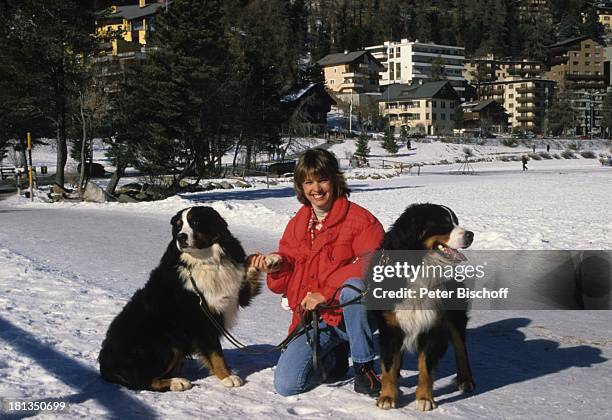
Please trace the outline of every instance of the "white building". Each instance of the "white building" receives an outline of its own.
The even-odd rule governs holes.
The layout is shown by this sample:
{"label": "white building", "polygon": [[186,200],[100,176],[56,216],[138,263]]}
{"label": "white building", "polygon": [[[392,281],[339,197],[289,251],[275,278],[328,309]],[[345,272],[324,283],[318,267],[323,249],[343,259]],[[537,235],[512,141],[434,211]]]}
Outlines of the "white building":
{"label": "white building", "polygon": [[461,97],[464,98],[465,86],[465,81],[463,74],[465,55],[465,51],[463,47],[440,45],[433,43],[426,43],[404,39],[399,42],[388,41],[381,45],[371,46],[364,49],[369,52],[383,64],[385,68],[380,73],[380,85],[399,84],[422,84],[430,78],[432,62],[437,59],[441,62],[446,78]]}

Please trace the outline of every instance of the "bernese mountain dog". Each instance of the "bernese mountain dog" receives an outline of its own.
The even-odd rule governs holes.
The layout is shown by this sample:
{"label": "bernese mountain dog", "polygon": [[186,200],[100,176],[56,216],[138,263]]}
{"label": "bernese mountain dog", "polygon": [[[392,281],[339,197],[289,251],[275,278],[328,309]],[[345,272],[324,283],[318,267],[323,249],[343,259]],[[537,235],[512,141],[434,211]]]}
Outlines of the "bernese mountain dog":
{"label": "bernese mountain dog", "polygon": [[[424,299],[410,299],[411,303],[394,306],[392,310],[382,310],[372,311],[378,323],[380,336],[382,379],[382,388],[376,405],[383,409],[395,408],[398,395],[398,381],[404,349],[415,351],[418,356],[418,383],[416,391],[416,408],[420,411],[427,411],[436,408],[433,396],[434,371],[438,362],[446,352],[449,339],[454,346],[457,371],[456,381],[459,389],[465,392],[472,391],[474,387],[466,346],[466,328],[468,320],[466,309],[451,310],[430,301],[425,303]],[[427,262],[429,264],[435,261],[455,264],[463,259],[458,249],[469,247],[473,241],[474,233],[460,227],[456,214],[448,207],[428,203],[412,205],[406,209],[385,235],[381,248],[383,253],[387,251],[397,251],[420,250],[425,259],[432,256]]]}
{"label": "bernese mountain dog", "polygon": [[194,283],[204,296],[209,310],[219,324],[229,328],[235,320],[239,307],[247,306],[260,291],[259,271],[249,265],[241,243],[229,232],[227,222],[211,207],[198,206],[181,210],[171,219],[172,238],[157,268],[153,270],[144,288],[138,290],[112,322],[104,339],[99,356],[100,371],[103,379],[135,390],[182,391],[192,388],[192,382],[178,375],[185,357],[194,355],[227,387],[242,386],[242,380],[231,372],[225,360],[220,343],[220,334],[200,306],[200,300],[192,285]]}

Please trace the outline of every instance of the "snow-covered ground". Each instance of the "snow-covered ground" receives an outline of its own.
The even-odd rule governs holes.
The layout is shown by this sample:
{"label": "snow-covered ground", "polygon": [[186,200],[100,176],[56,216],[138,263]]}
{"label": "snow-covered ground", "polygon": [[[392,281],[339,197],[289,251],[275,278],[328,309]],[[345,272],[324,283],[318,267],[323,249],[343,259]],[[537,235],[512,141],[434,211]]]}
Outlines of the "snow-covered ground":
{"label": "snow-covered ground", "polygon": [[[433,390],[440,406],[426,415],[416,412],[413,405],[417,371],[414,355],[406,355],[402,371],[400,408],[389,413],[376,408],[372,398],[354,394],[351,381],[321,386],[302,395],[286,398],[275,395],[272,380],[277,354],[258,356],[243,354],[224,341],[225,352],[232,368],[247,381],[243,387],[227,390],[192,361],[186,365],[186,376],[197,385],[184,393],[133,392],[100,380],[96,358],[107,326],[136,289],[142,286],[161,256],[170,237],[169,219],[176,211],[194,204],[210,205],[219,210],[248,252],[274,250],[287,221],[298,207],[290,183],[270,187],[188,194],[158,202],[129,204],[55,203],[34,203],[15,197],[0,202],[0,397],[69,402],[68,412],[37,417],[104,418],[207,418],[211,417],[282,418],[395,418],[400,417],[511,418],[612,418],[612,311],[473,311],[468,331],[468,343],[477,389],[474,394],[464,395],[455,391],[452,350],[443,358]],[[350,178],[351,199],[374,212],[387,229],[408,204],[427,201],[447,205],[456,211],[462,224],[476,233],[473,249],[612,249],[612,229],[610,187],[612,168],[603,167],[594,159],[531,161],[529,172],[522,172],[520,162],[491,162],[474,164],[477,176],[450,175],[457,164],[423,167],[420,176],[406,175],[381,180]],[[290,316],[280,308],[279,297],[266,291],[242,312],[234,332],[243,341],[260,349],[284,339]],[[7,418],[20,418],[19,413],[4,413]]]}

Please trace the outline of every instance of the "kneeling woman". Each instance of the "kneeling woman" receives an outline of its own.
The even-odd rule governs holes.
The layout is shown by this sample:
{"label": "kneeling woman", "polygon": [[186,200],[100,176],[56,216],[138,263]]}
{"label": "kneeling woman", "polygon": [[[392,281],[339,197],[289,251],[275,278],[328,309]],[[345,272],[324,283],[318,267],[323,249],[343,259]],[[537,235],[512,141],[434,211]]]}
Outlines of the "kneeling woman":
{"label": "kneeling woman", "polygon": [[[287,225],[276,253],[283,260],[272,269],[266,269],[265,256],[259,255],[254,264],[263,271],[268,271],[267,284],[271,291],[285,296],[293,313],[289,332],[300,327],[299,309],[310,310],[331,299],[335,291],[344,284],[350,284],[362,290],[364,285],[361,279],[364,257],[378,247],[385,233],[379,221],[367,210],[347,200],[350,192],[334,155],[324,149],[311,149],[302,154],[295,168],[294,185],[298,199],[303,205]],[[366,394],[377,396],[380,390],[380,382],[372,367],[375,356],[374,350],[373,327],[368,321],[367,313],[363,304],[358,302],[340,309],[320,311],[320,349],[321,364],[329,378],[342,378],[348,369],[349,350],[355,373],[355,391]],[[276,369],[274,382],[277,393],[286,396],[302,393],[317,385],[313,368],[311,347],[307,344],[305,335],[301,335],[291,343],[281,355]],[[334,304],[347,302],[358,296],[358,292],[350,288],[343,288]]]}

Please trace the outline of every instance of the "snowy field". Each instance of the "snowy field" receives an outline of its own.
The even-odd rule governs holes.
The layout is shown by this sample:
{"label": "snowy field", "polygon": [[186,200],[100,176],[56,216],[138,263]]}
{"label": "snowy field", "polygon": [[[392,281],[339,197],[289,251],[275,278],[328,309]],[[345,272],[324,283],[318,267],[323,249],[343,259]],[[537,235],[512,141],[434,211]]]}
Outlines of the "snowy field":
{"label": "snowy field", "polygon": [[[278,355],[256,356],[243,354],[224,341],[225,354],[232,368],[246,381],[244,387],[228,390],[193,361],[186,365],[185,376],[195,383],[194,389],[181,393],[133,392],[102,381],[98,375],[97,354],[108,325],[134,291],[143,285],[170,240],[169,218],[179,209],[197,204],[214,206],[225,218],[248,252],[273,252],[287,221],[299,206],[288,182],[273,187],[188,194],[158,202],[129,204],[39,203],[13,197],[0,202],[0,397],[52,402],[62,401],[70,404],[67,413],[0,413],[1,418],[234,418],[382,418],[612,418],[612,311],[473,311],[467,337],[477,392],[460,395],[453,386],[454,360],[451,350],[442,361],[433,390],[439,407],[431,413],[417,413],[413,407],[417,376],[415,356],[406,355],[402,371],[400,408],[389,412],[376,409],[373,399],[353,393],[350,380],[320,387],[302,395],[286,398],[273,393],[273,370]],[[531,161],[529,172],[522,172],[520,162],[474,163],[477,176],[448,175],[457,165],[425,167],[419,176],[401,176],[383,180],[350,180],[351,199],[371,210],[387,229],[410,203],[431,202],[453,207],[463,225],[476,233],[473,249],[612,249],[611,168],[603,167],[594,159]],[[266,291],[242,312],[234,332],[237,337],[256,348],[266,348],[283,340],[290,315],[281,309],[279,297]]]}

